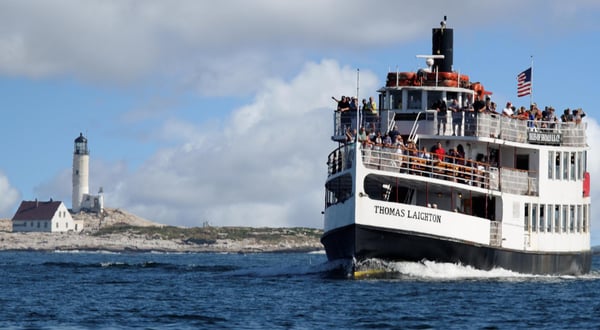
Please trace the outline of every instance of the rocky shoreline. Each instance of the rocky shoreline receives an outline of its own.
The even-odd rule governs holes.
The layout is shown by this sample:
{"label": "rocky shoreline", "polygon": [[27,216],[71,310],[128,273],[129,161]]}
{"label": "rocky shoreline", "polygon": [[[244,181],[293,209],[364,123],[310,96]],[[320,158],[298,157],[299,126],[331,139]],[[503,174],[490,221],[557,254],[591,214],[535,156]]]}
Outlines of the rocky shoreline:
{"label": "rocky shoreline", "polygon": [[[9,220],[0,220],[0,250],[9,251],[99,251],[122,252],[168,252],[187,253],[216,252],[220,253],[301,252],[322,251],[323,247],[319,240],[320,231],[316,229],[257,228],[230,227],[189,228],[171,227],[149,221],[118,209],[107,209],[103,215],[80,213],[72,217],[84,220],[84,231],[80,232],[51,233],[45,232],[13,233]],[[210,235],[207,239],[199,239],[197,234]],[[174,228],[178,237],[171,237]]]}

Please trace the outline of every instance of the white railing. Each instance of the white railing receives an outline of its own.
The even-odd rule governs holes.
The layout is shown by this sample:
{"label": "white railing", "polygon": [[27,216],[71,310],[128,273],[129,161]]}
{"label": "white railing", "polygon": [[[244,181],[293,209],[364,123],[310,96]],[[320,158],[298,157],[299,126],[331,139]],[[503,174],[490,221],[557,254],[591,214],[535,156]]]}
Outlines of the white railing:
{"label": "white railing", "polygon": [[464,159],[446,156],[441,160],[437,159],[434,154],[428,153],[428,158],[425,158],[416,150],[375,145],[374,146],[360,147],[363,164],[368,168],[392,172],[423,176],[489,189],[498,189],[497,172],[498,168],[490,168],[486,163],[472,162],[465,162]]}
{"label": "white railing", "polygon": [[531,195],[538,196],[538,180],[534,177],[530,177],[528,171],[523,170],[504,168],[500,168],[501,187],[502,191],[509,193],[524,195]]}

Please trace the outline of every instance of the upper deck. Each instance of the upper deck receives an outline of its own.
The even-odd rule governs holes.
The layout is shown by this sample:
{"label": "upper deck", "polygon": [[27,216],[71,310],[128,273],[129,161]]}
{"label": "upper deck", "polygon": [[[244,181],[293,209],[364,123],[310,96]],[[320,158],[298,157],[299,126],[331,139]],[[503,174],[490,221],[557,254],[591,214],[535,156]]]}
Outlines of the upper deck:
{"label": "upper deck", "polygon": [[[442,136],[458,138],[479,139],[490,142],[504,143],[504,141],[536,145],[547,145],[577,147],[587,147],[586,129],[587,123],[533,120],[504,116],[498,113],[477,112],[472,108],[473,100],[476,95],[475,91],[463,88],[443,87],[386,87],[379,90],[381,110],[378,117],[358,111],[334,112],[333,141],[346,141],[346,132],[364,127],[368,130],[379,131],[383,134],[390,132],[395,126],[399,133],[416,142],[419,137],[429,137]],[[457,104],[464,104],[455,111],[450,110],[440,111],[434,107],[439,100],[457,100]]]}

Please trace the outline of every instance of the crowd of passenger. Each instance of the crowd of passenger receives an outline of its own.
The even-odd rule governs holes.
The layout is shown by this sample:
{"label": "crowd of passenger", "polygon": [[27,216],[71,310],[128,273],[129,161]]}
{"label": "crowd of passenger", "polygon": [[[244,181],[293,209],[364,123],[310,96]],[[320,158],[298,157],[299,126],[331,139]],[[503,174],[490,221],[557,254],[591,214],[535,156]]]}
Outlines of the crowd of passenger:
{"label": "crowd of passenger", "polygon": [[352,118],[355,118],[356,112],[361,111],[362,125],[371,125],[375,126],[378,125],[379,119],[379,115],[377,105],[372,96],[370,96],[368,100],[364,98],[362,100],[362,104],[359,105],[357,97],[346,96],[342,95],[339,100],[332,95],[332,98],[337,104],[336,112],[340,113],[342,127],[352,127]]}
{"label": "crowd of passenger", "polygon": [[478,155],[476,160],[466,158],[464,147],[460,144],[447,150],[443,147],[442,143],[438,142],[430,147],[424,146],[418,147],[415,142],[408,140],[406,142],[395,126],[390,132],[386,133],[361,127],[358,133],[354,130],[347,129],[347,143],[359,143],[367,164],[381,164],[390,161],[394,162],[393,166],[412,174],[433,175],[440,166],[449,166],[458,165],[454,172],[443,177],[456,180],[456,176],[465,172],[465,169],[470,168],[479,173],[479,182],[483,182],[484,171],[490,167],[498,167],[497,160],[481,154]]}
{"label": "crowd of passenger", "polygon": [[438,111],[438,136],[442,132],[446,132],[446,125],[451,119],[452,125],[452,133],[456,136],[462,124],[463,112],[465,113],[465,125],[469,131],[469,125],[474,122],[474,118],[481,114],[487,114],[528,121],[527,126],[532,129],[537,129],[554,128],[559,122],[566,123],[571,122],[579,124],[586,115],[584,111],[580,108],[573,110],[569,108],[565,109],[562,115],[557,115],[554,107],[546,106],[543,111],[538,107],[536,103],[532,103],[528,109],[524,106],[516,107],[509,101],[501,111],[498,111],[497,104],[488,96],[485,101],[477,99],[473,104],[467,102],[462,106],[459,105],[456,99],[452,99],[447,103],[442,99],[433,103],[432,108]]}

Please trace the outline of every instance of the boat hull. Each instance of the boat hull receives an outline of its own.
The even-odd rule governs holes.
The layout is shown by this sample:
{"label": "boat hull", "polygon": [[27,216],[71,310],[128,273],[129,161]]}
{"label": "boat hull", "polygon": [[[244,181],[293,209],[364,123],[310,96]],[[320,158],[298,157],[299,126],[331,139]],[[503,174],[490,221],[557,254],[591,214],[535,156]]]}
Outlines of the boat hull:
{"label": "boat hull", "polygon": [[351,259],[362,260],[372,258],[395,261],[418,261],[427,260],[445,263],[456,263],[471,266],[478,269],[487,270],[495,268],[502,268],[520,273],[537,274],[578,275],[587,273],[591,270],[592,250],[572,252],[528,252],[460,242],[442,238],[422,235],[416,233],[354,224],[326,232],[321,239],[324,246],[329,260],[344,259]]}

